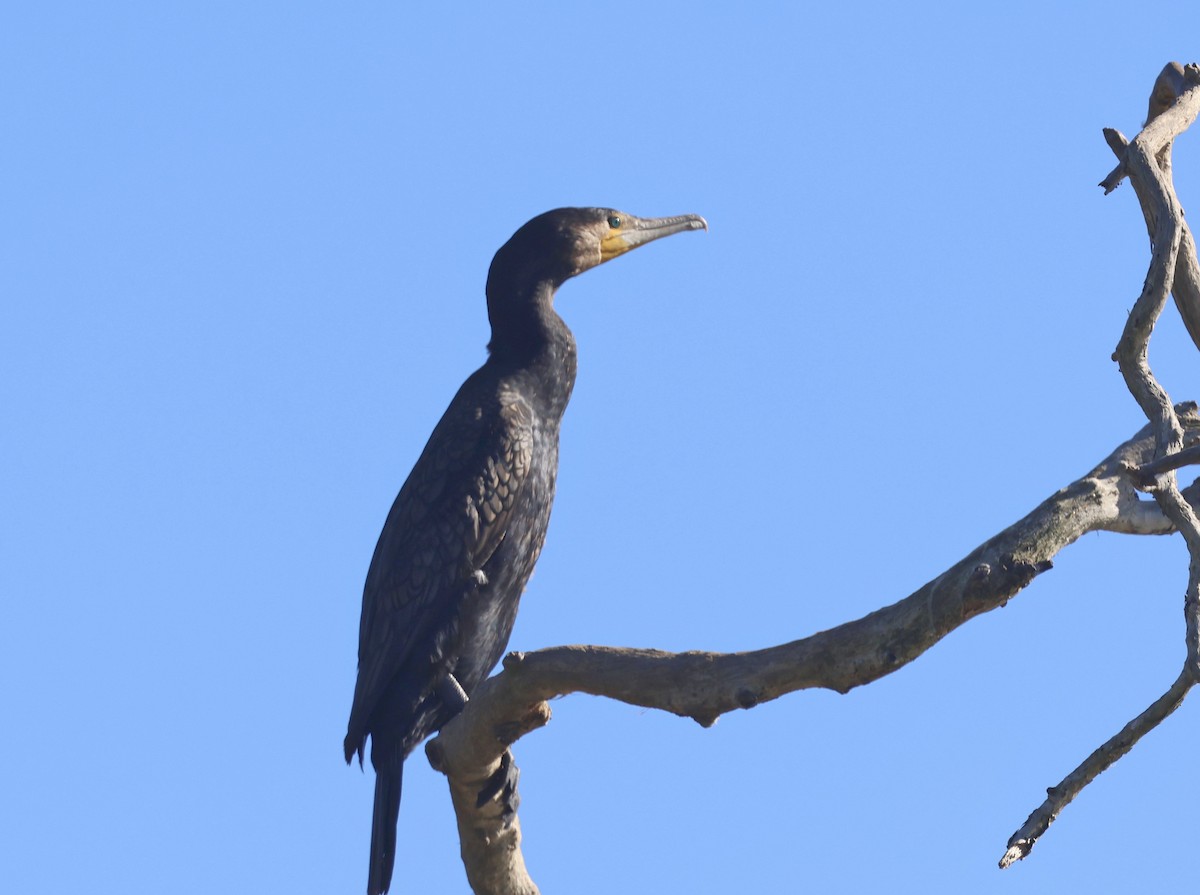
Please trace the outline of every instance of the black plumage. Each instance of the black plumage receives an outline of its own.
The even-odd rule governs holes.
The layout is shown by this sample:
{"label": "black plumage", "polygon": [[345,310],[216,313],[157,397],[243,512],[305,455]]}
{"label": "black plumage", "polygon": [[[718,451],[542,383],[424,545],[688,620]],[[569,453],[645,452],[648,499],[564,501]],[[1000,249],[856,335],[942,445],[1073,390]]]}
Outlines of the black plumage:
{"label": "black plumage", "polygon": [[543,546],[555,491],[560,423],[576,378],[576,350],[572,334],[553,308],[554,293],[565,280],[639,245],[670,234],[707,227],[698,215],[643,220],[611,209],[567,208],[544,213],[522,226],[496,254],[489,271],[486,293],[492,332],[487,362],[465,381],[441,419],[390,510],[370,564],[363,594],[357,680],[344,748],[347,763],[357,754],[361,762],[367,736],[372,737],[371,761],[377,773],[368,888],[369,895],[387,892],[391,883],[404,758],[424,739],[448,721],[501,657],[513,628],[519,599]]}

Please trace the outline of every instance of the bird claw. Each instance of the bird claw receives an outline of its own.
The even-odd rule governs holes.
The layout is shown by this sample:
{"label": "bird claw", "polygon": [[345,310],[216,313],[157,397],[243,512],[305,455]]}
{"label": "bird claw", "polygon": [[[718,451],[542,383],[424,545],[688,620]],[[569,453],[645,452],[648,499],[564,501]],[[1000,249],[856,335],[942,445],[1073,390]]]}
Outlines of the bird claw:
{"label": "bird claw", "polygon": [[501,802],[501,816],[507,825],[516,815],[520,800],[517,788],[520,772],[512,757],[511,751],[506,749],[501,758],[500,766],[485,783],[478,793],[476,807],[481,808],[490,801],[497,800]]}
{"label": "bird claw", "polygon": [[463,687],[452,674],[447,673],[444,677],[439,680],[435,686],[436,694],[443,704],[456,716],[465,706],[469,699]]}

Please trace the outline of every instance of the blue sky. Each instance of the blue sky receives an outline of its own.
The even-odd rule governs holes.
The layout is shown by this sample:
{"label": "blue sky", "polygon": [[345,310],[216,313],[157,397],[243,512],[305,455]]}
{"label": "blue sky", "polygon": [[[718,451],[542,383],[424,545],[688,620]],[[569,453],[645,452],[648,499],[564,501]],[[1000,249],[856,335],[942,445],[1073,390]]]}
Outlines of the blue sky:
{"label": "blue sky", "polygon": [[[1146,231],[1129,186],[1106,198],[1095,185],[1113,165],[1100,128],[1137,132],[1155,75],[1169,59],[1192,60],[1198,11],[1144,23],[1117,3],[797,6],[490,4],[402,10],[395,4],[47,4],[8,9],[0,33],[0,204],[0,400],[9,421],[0,443],[0,869],[11,892],[358,892],[365,883],[372,777],[344,767],[339,754],[352,692],[361,583],[385,512],[454,389],[485,357],[483,282],[492,253],[526,219],[553,206],[602,203],[642,215],[703,213],[712,231],[661,242],[567,284],[557,304],[580,343],[580,376],[563,429],[559,494],[547,547],[523,602],[512,648],[584,643],[736,651],[798,638],[901,598],[1087,469],[1143,423],[1109,356],[1146,273]],[[810,691],[722,719],[714,728],[585,696],[556,701],[552,723],[519,743],[527,863],[544,891],[1009,892],[1175,890],[1191,873],[1195,706],[1189,703],[1071,805],[1026,861],[1003,874],[994,867],[1011,832],[1077,762],[1166,689],[1181,665],[1186,554],[1178,538],[1085,537],[1005,609],[974,620],[902,672],[845,696]],[[444,781],[416,756],[406,777],[395,891],[466,892]],[[1151,363],[1175,399],[1196,398],[1197,356],[1172,311],[1151,342]],[[1177,184],[1185,207],[1200,188],[1194,132],[1176,147]]]}

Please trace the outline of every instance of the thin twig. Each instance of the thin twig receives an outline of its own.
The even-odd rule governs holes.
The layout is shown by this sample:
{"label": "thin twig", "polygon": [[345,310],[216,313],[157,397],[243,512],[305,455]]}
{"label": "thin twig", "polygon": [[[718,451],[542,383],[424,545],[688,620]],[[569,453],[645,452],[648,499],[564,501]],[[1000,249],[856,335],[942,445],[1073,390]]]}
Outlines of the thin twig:
{"label": "thin twig", "polygon": [[1189,465],[1200,464],[1200,446],[1194,446],[1179,451],[1175,453],[1155,459],[1139,467],[1130,467],[1127,471],[1141,490],[1150,491],[1156,487],[1156,481],[1158,476],[1164,473],[1182,468]]}
{"label": "thin twig", "polygon": [[1044,833],[1060,812],[1085,786],[1129,751],[1148,732],[1158,725],[1180,705],[1193,683],[1186,672],[1180,676],[1166,693],[1092,754],[1057,786],[1047,789],[1047,800],[1031,814],[1025,823],[1008,841],[1008,849],[998,864],[1002,870],[1028,855],[1038,838]]}

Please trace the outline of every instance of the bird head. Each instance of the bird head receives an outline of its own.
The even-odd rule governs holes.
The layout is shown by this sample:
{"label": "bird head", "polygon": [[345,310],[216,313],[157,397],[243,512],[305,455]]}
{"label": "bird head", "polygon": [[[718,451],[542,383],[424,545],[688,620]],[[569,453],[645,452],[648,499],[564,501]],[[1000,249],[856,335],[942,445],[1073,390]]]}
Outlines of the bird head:
{"label": "bird head", "polygon": [[547,281],[555,288],[570,278],[646,243],[680,232],[708,228],[704,218],[692,214],[659,218],[641,218],[609,208],[561,208],[538,215],[521,227],[497,253],[489,273],[489,290],[502,277],[508,288],[519,288]]}

